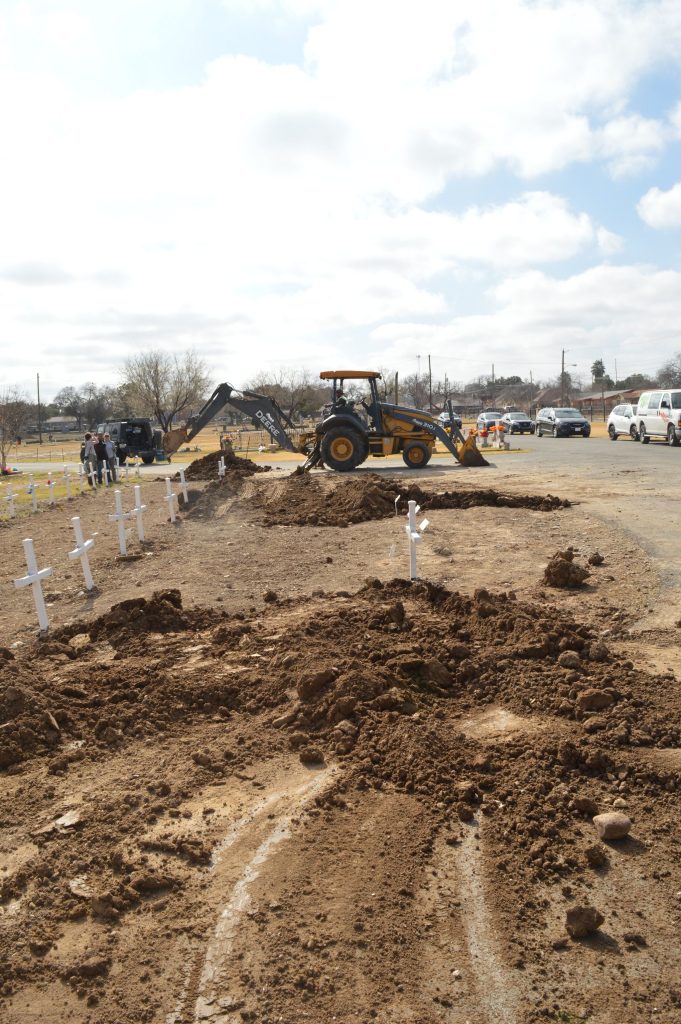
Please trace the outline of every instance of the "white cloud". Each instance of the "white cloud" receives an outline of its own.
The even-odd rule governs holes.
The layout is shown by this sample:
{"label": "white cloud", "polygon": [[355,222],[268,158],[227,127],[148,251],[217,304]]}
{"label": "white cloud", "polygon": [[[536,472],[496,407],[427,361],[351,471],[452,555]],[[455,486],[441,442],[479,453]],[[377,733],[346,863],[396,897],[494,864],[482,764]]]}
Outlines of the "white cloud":
{"label": "white cloud", "polygon": [[681,316],[681,271],[662,271],[642,266],[615,267],[602,265],[563,280],[532,270],[504,280],[489,295],[495,307],[488,313],[455,317],[437,324],[413,321],[382,325],[372,333],[374,357],[392,365],[414,365],[414,352],[430,352],[435,364],[460,379],[468,379],[487,371],[493,361],[498,373],[534,374],[535,379],[554,377],[559,373],[561,348],[569,349],[569,360],[588,378],[589,367],[595,356],[603,356],[610,370],[616,358],[620,377],[633,372],[655,372],[668,353],[678,348],[678,323]]}
{"label": "white cloud", "polygon": [[659,229],[681,227],[681,181],[665,192],[656,187],[651,189],[642,197],[637,206],[637,210],[641,218],[652,227]]}

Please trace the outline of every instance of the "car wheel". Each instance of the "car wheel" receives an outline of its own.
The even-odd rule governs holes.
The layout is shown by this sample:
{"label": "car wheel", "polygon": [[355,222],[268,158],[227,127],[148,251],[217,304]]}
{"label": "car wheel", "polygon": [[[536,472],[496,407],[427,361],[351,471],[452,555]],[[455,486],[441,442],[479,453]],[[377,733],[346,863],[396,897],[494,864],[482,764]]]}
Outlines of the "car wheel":
{"label": "car wheel", "polygon": [[608,432],[609,436],[612,441],[616,441],[618,436],[615,428],[612,423],[608,428]]}
{"label": "car wheel", "polygon": [[[142,460],[143,464],[148,465],[153,464],[155,456],[151,455],[142,456]],[[166,461],[170,462],[170,458]]]}
{"label": "car wheel", "polygon": [[639,429],[639,439],[642,444],[648,444],[650,441],[650,436],[646,434],[645,425],[641,421]]}
{"label": "car wheel", "polygon": [[542,428],[537,427],[536,430],[536,436],[540,438],[544,437],[543,436],[543,433],[541,429]]}
{"label": "car wheel", "polygon": [[[587,428],[582,431],[583,437],[587,438],[589,437],[591,432],[590,428]],[[617,440],[616,436],[614,439]]]}
{"label": "car wheel", "polygon": [[558,436],[558,430],[557,426],[554,426],[552,430],[552,436],[555,438],[559,437]]}
{"label": "car wheel", "polygon": [[535,426],[531,426],[530,429],[530,433],[533,434],[535,433],[536,429],[536,427]]}
{"label": "car wheel", "polygon": [[668,425],[667,438],[667,443],[671,446],[678,447],[680,443],[676,436],[675,428],[673,424]]}
{"label": "car wheel", "polygon": [[629,432],[631,440],[638,442],[639,439],[639,435],[635,425],[632,424]]}

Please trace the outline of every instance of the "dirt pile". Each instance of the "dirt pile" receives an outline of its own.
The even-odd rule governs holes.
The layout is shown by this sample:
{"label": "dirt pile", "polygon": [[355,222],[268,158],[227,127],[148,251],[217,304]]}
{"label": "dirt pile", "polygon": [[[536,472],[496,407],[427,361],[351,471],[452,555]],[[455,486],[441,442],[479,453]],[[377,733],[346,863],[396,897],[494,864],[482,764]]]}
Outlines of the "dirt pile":
{"label": "dirt pile", "polygon": [[[576,551],[570,547],[564,551],[557,551],[550,559],[544,571],[544,582],[550,586],[565,589],[581,588],[590,574],[589,570],[575,562]],[[601,564],[597,562],[593,564]]]}
{"label": "dirt pile", "polygon": [[221,457],[225,459],[225,477],[246,477],[269,471],[271,467],[258,465],[250,459],[239,457],[230,450],[213,452],[190,463],[185,472],[186,479],[190,481],[216,481],[218,477],[218,467]]}
{"label": "dirt pile", "polygon": [[[0,796],[0,821],[23,835],[27,858],[0,875],[0,934],[9,953],[0,966],[0,1004],[54,983],[83,1001],[82,1020],[93,1010],[102,1024],[166,1020],[174,1005],[161,1007],[166,986],[178,999],[187,973],[164,979],[171,952],[200,977],[202,943],[212,941],[222,904],[211,898],[212,873],[227,835],[234,841],[247,816],[238,803],[220,820],[220,800],[250,787],[265,819],[275,797],[259,796],[263,763],[335,764],[336,773],[296,821],[283,861],[293,867],[244,914],[244,946],[229,952],[236,974],[228,990],[240,1019],[301,1020],[301,998],[321,1023],[356,1018],[344,980],[358,956],[375,1006],[406,991],[443,943],[428,946],[433,927],[455,914],[469,887],[455,866],[484,847],[486,880],[510,960],[524,969],[515,984],[529,990],[527,1021],[546,1020],[576,976],[574,998],[582,999],[580,971],[559,969],[548,983],[553,934],[545,922],[553,914],[565,936],[565,900],[602,909],[605,929],[627,931],[627,894],[590,896],[594,881],[612,870],[613,850],[598,844],[590,816],[628,802],[635,808],[631,853],[649,857],[638,836],[653,835],[657,892],[672,900],[673,831],[679,766],[636,760],[644,753],[662,754],[681,744],[681,699],[666,677],[647,676],[614,654],[595,630],[546,604],[522,604],[511,593],[462,595],[433,585],[369,580],[358,593],[269,602],[262,614],[216,616],[211,609],[184,609],[178,591],[159,592],[149,601],[124,602],[94,622],[75,623],[23,655],[1,652],[0,750],[8,784]],[[657,1005],[671,1022],[673,994],[641,980],[637,960],[633,976],[642,1006]],[[426,894],[453,874],[464,881],[443,903],[436,888],[431,912]],[[7,1020],[20,1020],[21,1004],[10,1002]],[[346,853],[356,873],[341,877]],[[634,905],[649,914],[649,903],[635,894]],[[233,881],[242,878],[246,861],[239,861]],[[624,935],[616,964],[626,962]],[[329,893],[329,878],[347,878]]]}
{"label": "dirt pile", "polygon": [[356,523],[382,519],[406,510],[408,500],[416,500],[424,511],[435,509],[464,509],[476,507],[498,507],[523,508],[538,511],[550,511],[571,506],[569,501],[553,496],[503,494],[491,488],[436,492],[425,490],[417,484],[383,478],[373,473],[350,479],[334,480],[332,488],[328,489],[326,480],[307,474],[294,474],[286,480],[285,487],[272,496],[263,495],[265,525],[301,525],[343,527]]}

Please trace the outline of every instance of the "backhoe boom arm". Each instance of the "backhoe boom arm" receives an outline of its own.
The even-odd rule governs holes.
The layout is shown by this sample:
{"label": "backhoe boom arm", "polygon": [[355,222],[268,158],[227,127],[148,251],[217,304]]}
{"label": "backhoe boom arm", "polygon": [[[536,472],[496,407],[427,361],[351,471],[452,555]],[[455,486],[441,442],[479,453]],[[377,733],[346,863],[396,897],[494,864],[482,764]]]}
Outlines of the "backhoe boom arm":
{"label": "backhoe boom arm", "polygon": [[170,431],[163,437],[163,446],[166,454],[172,454],[183,444],[190,442],[221,410],[227,403],[250,417],[255,426],[267,431],[270,437],[284,449],[293,452],[297,451],[285,428],[295,429],[289,418],[271,397],[248,391],[239,391],[227,383],[221,383],[215,390],[198,413],[190,418],[185,426]]}

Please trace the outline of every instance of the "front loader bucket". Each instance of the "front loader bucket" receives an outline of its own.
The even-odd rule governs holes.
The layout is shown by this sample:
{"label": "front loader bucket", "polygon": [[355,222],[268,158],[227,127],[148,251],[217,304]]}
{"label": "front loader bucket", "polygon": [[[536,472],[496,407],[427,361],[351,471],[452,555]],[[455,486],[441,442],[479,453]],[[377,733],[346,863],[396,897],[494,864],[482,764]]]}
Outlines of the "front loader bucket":
{"label": "front loader bucket", "polygon": [[177,451],[181,445],[185,442],[187,434],[187,427],[177,427],[169,431],[163,435],[163,449],[166,455],[170,455]]}
{"label": "front loader bucket", "polygon": [[477,448],[476,439],[476,434],[470,433],[466,440],[458,446],[458,457],[461,464],[468,467],[480,467],[489,466],[489,464]]}

